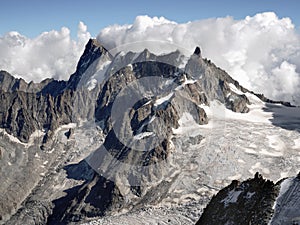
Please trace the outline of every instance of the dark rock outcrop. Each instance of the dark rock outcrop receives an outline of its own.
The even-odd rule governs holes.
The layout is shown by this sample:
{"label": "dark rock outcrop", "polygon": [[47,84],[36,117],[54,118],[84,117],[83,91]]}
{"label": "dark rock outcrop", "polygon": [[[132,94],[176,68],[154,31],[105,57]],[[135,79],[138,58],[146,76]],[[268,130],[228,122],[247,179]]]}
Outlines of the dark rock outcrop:
{"label": "dark rock outcrop", "polygon": [[230,224],[234,225],[245,224],[265,225],[269,224],[274,225],[278,225],[299,224],[300,220],[300,214],[299,210],[300,202],[300,193],[299,195],[300,186],[299,175],[294,178],[285,178],[279,181],[275,185],[272,181],[263,179],[259,173],[256,173],[254,178],[242,182],[234,181],[215,195],[205,209],[196,225],[208,224]]}

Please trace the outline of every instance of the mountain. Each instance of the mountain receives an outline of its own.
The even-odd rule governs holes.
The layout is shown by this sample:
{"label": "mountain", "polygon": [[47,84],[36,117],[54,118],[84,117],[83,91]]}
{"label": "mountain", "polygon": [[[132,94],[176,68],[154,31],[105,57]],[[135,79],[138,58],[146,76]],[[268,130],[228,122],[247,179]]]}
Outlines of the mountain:
{"label": "mountain", "polygon": [[[82,222],[102,217],[100,224],[120,224],[130,218],[144,216],[135,222],[147,221],[153,223],[192,224],[198,220],[203,209],[214,194],[226,186],[234,179],[246,179],[258,171],[269,179],[276,180],[295,175],[294,172],[299,168],[300,128],[299,107],[292,107],[289,103],[272,101],[243,87],[228,74],[210,61],[202,57],[200,48],[196,47],[194,52],[189,58],[177,51],[162,55],[155,55],[146,49],[139,53],[129,51],[112,54],[95,40],[91,39],[87,44],[74,72],[68,81],[59,81],[48,79],[38,84],[26,82],[15,78],[3,70],[0,74],[0,90],[1,94],[0,179],[2,195],[0,195],[0,224],[68,224]],[[257,187],[273,193],[273,182],[267,182],[266,187]],[[238,183],[234,183],[228,190],[240,188]]]}
{"label": "mountain", "polygon": [[268,224],[275,225],[279,224],[283,225],[288,224],[296,224],[300,222],[299,203],[300,205],[299,192],[300,183],[299,176],[292,178],[286,178],[274,184],[272,181],[263,179],[259,173],[256,173],[255,177],[242,182],[234,181],[228,186],[220,191],[212,199],[204,211],[196,225],[207,224]]}

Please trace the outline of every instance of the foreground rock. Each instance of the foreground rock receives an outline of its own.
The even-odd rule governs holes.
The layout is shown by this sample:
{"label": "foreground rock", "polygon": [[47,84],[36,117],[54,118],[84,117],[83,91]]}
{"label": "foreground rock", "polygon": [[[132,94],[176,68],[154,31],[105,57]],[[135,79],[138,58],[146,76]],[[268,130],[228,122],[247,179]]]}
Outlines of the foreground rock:
{"label": "foreground rock", "polygon": [[298,177],[294,178],[287,178],[275,184],[272,181],[263,179],[259,173],[256,173],[254,179],[250,179],[243,182],[233,181],[230,185],[218,192],[217,196],[214,196],[204,211],[196,225],[207,224],[230,224],[234,225],[245,224],[254,224],[261,225],[266,224],[277,225],[298,224],[300,221],[300,213],[299,209],[300,203],[300,196],[299,191],[300,185],[300,181]]}

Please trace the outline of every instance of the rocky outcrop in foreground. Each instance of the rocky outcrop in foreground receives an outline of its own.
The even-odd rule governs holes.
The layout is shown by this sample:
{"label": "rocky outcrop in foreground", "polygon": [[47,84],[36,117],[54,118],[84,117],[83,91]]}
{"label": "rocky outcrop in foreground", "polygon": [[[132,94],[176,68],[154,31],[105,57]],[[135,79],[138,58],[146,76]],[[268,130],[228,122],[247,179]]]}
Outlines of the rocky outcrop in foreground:
{"label": "rocky outcrop in foreground", "polygon": [[225,224],[238,225],[242,224],[261,225],[271,224],[272,225],[299,224],[300,220],[300,213],[299,209],[300,203],[300,182],[299,175],[295,178],[287,178],[282,180],[275,184],[272,181],[264,179],[259,173],[256,173],[254,178],[241,182],[235,180],[231,184],[220,191],[213,197],[205,209],[201,217],[196,225]]}

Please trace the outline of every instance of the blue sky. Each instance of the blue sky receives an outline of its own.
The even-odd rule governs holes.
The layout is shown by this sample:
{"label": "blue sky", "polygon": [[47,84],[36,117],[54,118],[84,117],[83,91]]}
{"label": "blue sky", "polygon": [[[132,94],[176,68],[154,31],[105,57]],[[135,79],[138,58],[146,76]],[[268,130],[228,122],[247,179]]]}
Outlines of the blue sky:
{"label": "blue sky", "polygon": [[241,19],[248,15],[252,16],[260,12],[273,11],[280,17],[290,17],[299,31],[300,23],[300,0],[250,0],[246,1],[242,0],[190,0],[180,1],[176,0],[170,1],[159,0],[145,1],[141,0],[127,1],[120,1],[110,0],[104,1],[54,0],[50,1],[42,0],[6,0],[1,2],[0,25],[0,34],[1,36],[10,31],[17,31],[29,37],[34,37],[44,31],[48,31],[53,29],[58,30],[63,26],[70,28],[73,36],[75,37],[77,29],[78,22],[83,21],[88,27],[89,32],[95,37],[101,29],[109,25],[132,23],[137,15],[163,16],[170,20],[178,22],[186,22],[206,18],[217,17],[232,16],[236,19]]}

